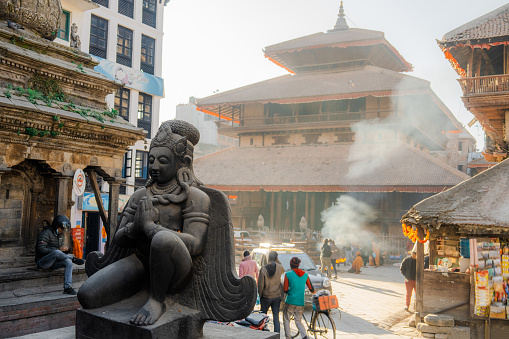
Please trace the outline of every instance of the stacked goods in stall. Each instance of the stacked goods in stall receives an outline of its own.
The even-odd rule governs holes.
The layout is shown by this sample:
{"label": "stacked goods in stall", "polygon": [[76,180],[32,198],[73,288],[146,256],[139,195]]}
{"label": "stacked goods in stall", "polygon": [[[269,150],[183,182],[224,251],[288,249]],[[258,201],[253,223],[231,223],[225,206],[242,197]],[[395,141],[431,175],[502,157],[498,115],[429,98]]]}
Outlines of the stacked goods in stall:
{"label": "stacked goods in stall", "polygon": [[503,242],[498,238],[490,238],[488,239],[471,239],[470,244],[470,254],[471,266],[476,268],[475,277],[475,314],[479,316],[489,316],[493,318],[509,318],[509,306],[507,303],[509,292],[508,280],[509,276],[509,250],[508,243]]}

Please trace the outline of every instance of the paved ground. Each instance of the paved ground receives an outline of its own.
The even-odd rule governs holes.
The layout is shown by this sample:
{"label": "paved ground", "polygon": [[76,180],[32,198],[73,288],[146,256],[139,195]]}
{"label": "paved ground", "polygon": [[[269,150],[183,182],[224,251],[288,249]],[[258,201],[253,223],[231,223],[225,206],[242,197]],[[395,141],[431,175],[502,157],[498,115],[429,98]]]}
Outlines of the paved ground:
{"label": "paved ground", "polygon": [[[404,310],[405,289],[403,276],[399,273],[399,266],[387,265],[378,268],[370,267],[363,268],[362,273],[358,275],[347,273],[345,267],[341,266],[338,278],[334,279],[332,284],[333,292],[337,295],[341,311],[341,319],[338,311],[334,312],[333,317],[337,328],[336,337],[341,338],[412,338],[418,336],[418,332],[412,327],[406,326],[412,314]],[[309,321],[311,309],[306,308],[305,315]],[[280,338],[284,338],[283,332]]]}

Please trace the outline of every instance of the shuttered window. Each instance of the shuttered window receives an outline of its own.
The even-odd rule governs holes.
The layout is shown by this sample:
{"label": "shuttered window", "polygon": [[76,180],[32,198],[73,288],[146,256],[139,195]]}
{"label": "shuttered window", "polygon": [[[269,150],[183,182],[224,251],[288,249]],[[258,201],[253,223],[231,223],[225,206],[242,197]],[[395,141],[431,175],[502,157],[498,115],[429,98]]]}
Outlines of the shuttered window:
{"label": "shuttered window", "polygon": [[133,35],[133,31],[129,29],[119,25],[118,27],[117,46],[117,57],[116,62],[125,66],[132,67],[132,51]]}
{"label": "shuttered window", "polygon": [[96,56],[103,58],[107,58],[107,50],[108,28],[108,22],[107,20],[94,15],[92,15],[91,18],[90,41],[89,49],[89,53]]}
{"label": "shuttered window", "polygon": [[141,56],[141,62],[140,69],[145,72],[154,75],[154,66],[155,44],[155,39],[144,35],[142,35]]}

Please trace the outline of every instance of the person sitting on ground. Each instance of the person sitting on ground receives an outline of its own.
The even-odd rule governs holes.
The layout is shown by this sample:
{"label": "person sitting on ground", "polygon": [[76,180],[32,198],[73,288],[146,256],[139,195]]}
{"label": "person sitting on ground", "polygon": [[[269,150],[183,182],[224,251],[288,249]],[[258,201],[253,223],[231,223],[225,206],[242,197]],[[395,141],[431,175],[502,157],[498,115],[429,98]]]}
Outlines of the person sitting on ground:
{"label": "person sitting on ground", "polygon": [[261,312],[267,314],[269,307],[272,309],[274,326],[274,332],[280,332],[279,312],[280,308],[282,291],[281,281],[281,277],[285,272],[284,267],[277,261],[278,253],[275,251],[269,251],[269,263],[260,269],[258,283],[258,293],[260,297],[261,308]]}
{"label": "person sitting on ground", "polygon": [[361,268],[364,266],[363,263],[363,259],[360,251],[357,251],[355,260],[353,261],[352,266],[348,271],[350,273],[354,273],[358,274],[361,272]]}
{"label": "person sitting on ground", "polygon": [[307,286],[311,293],[315,293],[315,291],[307,273],[299,268],[301,260],[297,257],[293,257],[290,261],[290,271],[286,272],[283,287],[283,291],[287,293],[285,303],[283,310],[283,315],[285,334],[286,339],[291,339],[290,324],[290,319],[293,314],[295,323],[303,339],[308,338],[306,335],[306,331],[301,321],[305,303],[305,287]]}
{"label": "person sitting on ground", "polygon": [[406,257],[401,264],[400,270],[405,278],[406,296],[406,305],[405,310],[409,309],[412,293],[416,287],[416,252],[414,249],[411,253],[411,256]]}
{"label": "person sitting on ground", "polygon": [[84,260],[75,257],[69,254],[69,248],[63,246],[63,233],[70,228],[70,221],[65,215],[57,215],[50,226],[46,226],[38,235],[38,239],[35,249],[35,260],[38,268],[43,269],[55,269],[65,267],[64,274],[64,289],[63,293],[73,295],[77,294],[76,290],[72,287],[72,275],[73,263],[80,265],[84,265]]}
{"label": "person sitting on ground", "polygon": [[243,254],[244,258],[243,258],[241,263],[239,266],[239,277],[241,278],[246,275],[249,275],[253,277],[257,280],[258,280],[258,267],[255,261],[251,259],[250,252],[246,250]]}

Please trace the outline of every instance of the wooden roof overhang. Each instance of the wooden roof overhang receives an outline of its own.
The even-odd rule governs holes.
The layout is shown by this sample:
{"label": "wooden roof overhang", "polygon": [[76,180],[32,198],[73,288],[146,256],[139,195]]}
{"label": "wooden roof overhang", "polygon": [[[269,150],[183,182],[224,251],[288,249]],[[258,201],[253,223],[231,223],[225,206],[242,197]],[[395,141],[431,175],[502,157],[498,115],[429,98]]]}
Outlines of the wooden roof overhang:
{"label": "wooden roof overhang", "polygon": [[384,38],[378,39],[348,42],[339,42],[327,44],[319,44],[296,48],[283,49],[271,51],[267,49],[264,51],[266,58],[293,74],[297,72],[297,68],[305,66],[317,65],[346,62],[358,60],[367,60],[370,64],[399,72],[409,72],[413,70],[413,66],[403,58],[397,50],[388,42]]}
{"label": "wooden roof overhang", "polygon": [[339,192],[356,192],[379,193],[391,193],[395,192],[408,193],[439,193],[454,186],[366,186],[349,186],[327,185],[316,185],[312,186],[302,185],[293,185],[289,186],[285,185],[206,185],[209,187],[224,191],[232,192],[236,191],[251,192],[263,191],[270,192]]}
{"label": "wooden roof overhang", "polygon": [[509,203],[507,199],[507,186],[509,182],[509,162],[506,160],[461,183],[446,191],[425,199],[414,206],[402,217],[401,222],[420,226],[431,231],[439,229],[443,226],[455,227],[458,233],[469,234],[509,234]]}

